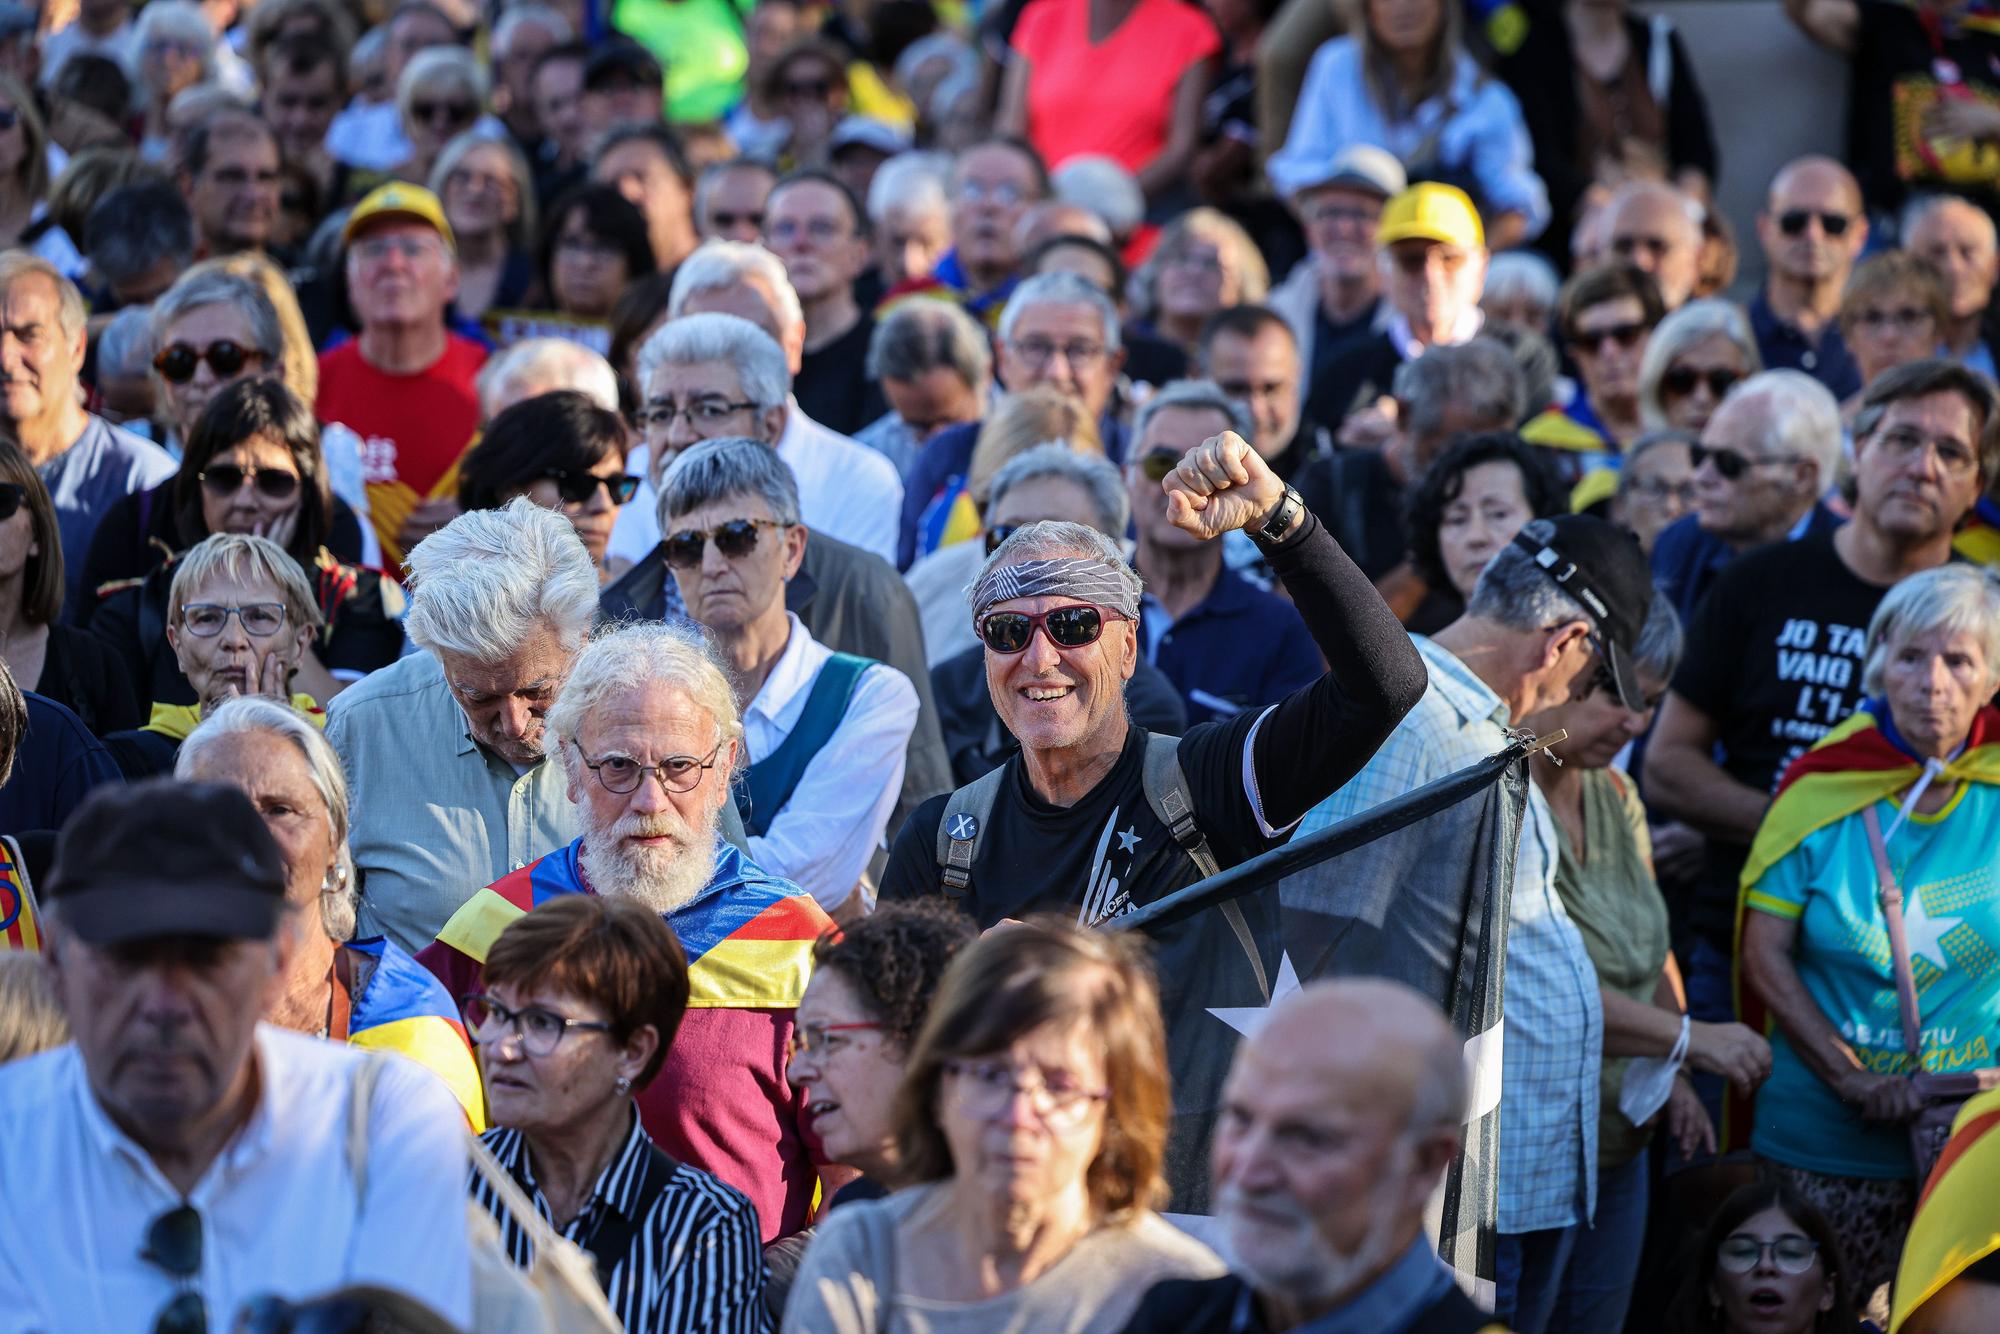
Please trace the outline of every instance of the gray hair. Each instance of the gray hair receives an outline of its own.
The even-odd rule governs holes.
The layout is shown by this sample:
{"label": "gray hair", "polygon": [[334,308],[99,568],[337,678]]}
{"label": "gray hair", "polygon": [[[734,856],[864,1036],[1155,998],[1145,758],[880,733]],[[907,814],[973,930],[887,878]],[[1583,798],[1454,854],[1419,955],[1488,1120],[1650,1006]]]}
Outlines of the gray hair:
{"label": "gray hair", "polygon": [[1949,564],[1911,575],[1893,586],[1880,602],[1868,625],[1861,689],[1870,697],[1882,694],[1884,673],[1893,650],[1917,635],[1940,631],[1971,634],[1982,643],[1987,677],[1985,696],[2000,677],[2000,580],[1985,569],[1971,564]]}
{"label": "gray hair", "polygon": [[326,624],[315,592],[298,563],[277,543],[265,537],[218,531],[195,544],[174,564],[169,589],[168,625],[181,626],[185,599],[207,582],[218,577],[244,582],[263,580],[275,585],[284,595],[289,619],[318,633]]}
{"label": "gray hair", "polygon": [[58,306],[58,322],[66,337],[73,338],[84,331],[88,316],[86,304],[78,287],[50,262],[31,252],[19,249],[0,250],[0,293],[4,293],[23,277],[39,276],[53,284],[57,292]]}
{"label": "gray hair", "polygon": [[574,651],[586,641],[597,608],[599,589],[596,567],[570,522],[559,511],[538,506],[522,495],[500,508],[464,513],[419,543],[404,562],[413,584],[404,630],[412,642],[433,653],[452,652],[485,663],[498,663],[519,650],[538,624],[548,624],[565,647]]}
{"label": "gray hair", "polygon": [[407,122],[417,91],[436,82],[450,80],[472,95],[480,110],[484,110],[491,89],[486,71],[469,49],[455,45],[426,47],[411,57],[402,70],[395,92],[395,102],[400,117]]}
{"label": "gray hair", "polygon": [[1678,611],[1664,591],[1655,588],[1632,658],[1637,671],[1662,682],[1670,680],[1677,668],[1684,648],[1683,628]]}
{"label": "gray hair", "polygon": [[1510,542],[1500,548],[1481,573],[1467,603],[1466,612],[1517,631],[1532,631],[1579,620],[1595,627],[1596,619],[1578,600],[1555,583],[1526,550]]}
{"label": "gray hair", "polygon": [[1148,398],[1135,417],[1130,436],[1133,458],[1151,423],[1161,412],[1176,409],[1184,411],[1210,411],[1222,416],[1230,429],[1248,440],[1254,433],[1254,425],[1246,405],[1227,395],[1211,380],[1183,379],[1169,382]]}
{"label": "gray hair", "polygon": [[1042,521],[1023,526],[1007,538],[984,562],[966,590],[969,606],[976,592],[995,569],[1028,561],[1067,556],[1097,561],[1128,590],[1130,601],[1136,605],[1143,594],[1143,581],[1125,558],[1117,540],[1094,528],[1064,521]]}
{"label": "gray hair", "polygon": [[558,46],[574,40],[574,30],[566,17],[554,8],[538,3],[514,4],[504,9],[493,28],[489,47],[496,58],[503,56],[515,33],[531,25],[539,25],[549,32]]}
{"label": "gray hair", "polygon": [[1051,175],[1052,196],[1061,202],[1076,205],[1096,214],[1118,235],[1127,235],[1144,221],[1146,208],[1144,193],[1135,176],[1115,159],[1100,155],[1082,155],[1070,159]]}
{"label": "gray hair", "polygon": [[636,358],[641,398],[649,395],[651,379],[664,367],[720,362],[733,366],[738,373],[745,396],[762,411],[785,404],[791,391],[791,374],[782,348],[764,329],[738,316],[713,312],[673,317],[653,333],[641,347]]}
{"label": "gray hair", "polygon": [[323,892],[320,898],[321,923],[328,937],[338,943],[352,939],[356,926],[358,885],[349,847],[349,789],[339,757],[321,729],[288,704],[255,695],[226,700],[207,713],[183,743],[175,759],[174,776],[184,781],[193,779],[208,749],[226,737],[268,733],[291,743],[303,756],[310,780],[327,808],[336,861],[342,875],[338,887]]}
{"label": "gray hair", "polygon": [[978,55],[964,40],[948,32],[934,32],[916,40],[903,50],[893,64],[894,85],[900,89],[909,87],[919,67],[935,59],[949,59],[955,72],[977,72]]}
{"label": "gray hair", "polygon": [[1121,347],[1119,318],[1116,308],[1104,292],[1077,274],[1064,271],[1036,274],[1020,282],[1006,303],[999,320],[998,333],[1001,340],[1009,341],[1023,311],[1032,306],[1048,304],[1086,305],[1099,315],[1107,349]]}
{"label": "gray hair", "polygon": [[581,726],[610,696],[621,690],[658,684],[684,692],[695,706],[713,719],[723,741],[741,738],[743,732],[731,682],[697,627],[639,621],[598,636],[582,651],[546,715],[542,742],[545,755],[560,756],[567,772],[574,774],[579,758],[568,744],[575,739]]}
{"label": "gray hair", "polygon": [[949,210],[950,155],[936,152],[912,151],[896,155],[883,163],[871,180],[865,205],[870,219],[879,226],[884,222],[892,208],[901,207],[914,212],[944,214]]}
{"label": "gray hair", "polygon": [[97,339],[98,373],[100,377],[123,376],[146,376],[151,374],[154,349],[150,312],[145,306],[122,308],[102,330]]}
{"label": "gray hair", "polygon": [[910,298],[899,303],[874,329],[868,348],[865,372],[870,380],[914,381],[931,370],[942,368],[953,371],[976,392],[983,392],[991,381],[991,346],[985,331],[960,305],[935,298]]}
{"label": "gray hair", "polygon": [[1086,495],[1099,515],[1098,529],[1115,540],[1123,537],[1129,521],[1129,494],[1117,467],[1101,456],[1080,454],[1062,442],[1050,442],[1025,450],[1002,465],[989,484],[986,511],[990,515],[1007,492],[1018,486],[1040,480],[1057,480],[1069,483]]}
{"label": "gray hair", "polygon": [[1754,400],[1763,406],[1767,447],[1774,454],[1792,453],[1812,459],[1818,466],[1818,485],[1823,491],[1837,480],[1843,459],[1843,431],[1838,402],[1827,388],[1802,371],[1783,368],[1759,373],[1737,383],[1726,396],[1721,407]]}
{"label": "gray hair", "polygon": [[1747,375],[1755,375],[1763,369],[1761,356],[1747,317],[1736,303],[1716,298],[1702,298],[1690,302],[1667,315],[1649,336],[1639,371],[1639,401],[1643,421],[1648,430],[1664,429],[1668,424],[1659,396],[1660,381],[1673,362],[1693,347],[1717,335],[1728,339],[1742,356]]}
{"label": "gray hair", "polygon": [[593,350],[572,340],[540,336],[516,343],[489,359],[474,378],[483,420],[489,421],[507,407],[530,396],[563,388],[580,392],[608,411],[619,411],[617,376],[608,362]]}
{"label": "gray hair", "polygon": [[659,526],[664,531],[672,518],[732,497],[755,496],[764,500],[779,523],[796,526],[802,519],[797,483],[790,467],[768,445],[743,437],[723,437],[698,443],[675,456],[659,482],[658,511]]}
{"label": "gray hair", "polygon": [[251,278],[225,270],[205,268],[184,275],[154,302],[151,308],[149,339],[152,354],[159,353],[173,324],[191,312],[211,306],[228,306],[241,312],[248,321],[257,350],[263,354],[265,367],[281,367],[286,346],[277,313],[261,285]]}
{"label": "gray hair", "polygon": [[1528,395],[1525,377],[1513,351],[1497,339],[1483,335],[1460,345],[1437,346],[1398,366],[1391,381],[1394,397],[1408,409],[1407,433],[1418,439],[1442,435],[1446,411],[1453,407],[1476,415],[1493,430],[1509,430],[1526,416]]}
{"label": "gray hair", "polygon": [[535,184],[530,164],[510,136],[490,136],[473,127],[456,135],[442,147],[428,179],[427,188],[442,201],[447,181],[468,155],[481,148],[490,148],[501,153],[514,184],[516,196],[516,215],[514,221],[506,226],[507,239],[518,249],[529,249],[529,241],[536,236],[538,226]]}
{"label": "gray hair", "polygon": [[1921,195],[1908,202],[1900,214],[1898,231],[1903,246],[1910,247],[1914,230],[1948,207],[1960,206],[1985,229],[1989,245],[1996,244],[1996,229],[1989,214],[1977,205],[1958,195],[1934,192]]}
{"label": "gray hair", "polygon": [[1511,250],[1494,255],[1490,261],[1482,299],[1502,302],[1520,299],[1532,301],[1551,311],[1556,307],[1560,291],[1560,278],[1554,266],[1540,254],[1524,250]]}
{"label": "gray hair", "polygon": [[794,329],[804,324],[802,307],[781,260],[764,246],[713,238],[699,246],[676,270],[670,289],[668,312],[670,320],[682,316],[687,299],[705,292],[735,288],[751,281],[764,285],[778,306],[774,313],[782,329]]}
{"label": "gray hair", "polygon": [[1655,448],[1671,444],[1692,447],[1699,443],[1697,436],[1690,432],[1670,428],[1646,432],[1622,452],[1618,480],[1618,490],[1621,495],[1628,491],[1636,474],[1633,465]]}
{"label": "gray hair", "polygon": [[214,78],[217,35],[200,5],[187,0],[154,0],[142,8],[137,15],[135,36],[129,48],[130,58],[129,73],[136,88],[144,86],[144,59],[148,46],[156,40],[166,38],[188,44],[200,53],[201,73],[198,83],[205,83]]}

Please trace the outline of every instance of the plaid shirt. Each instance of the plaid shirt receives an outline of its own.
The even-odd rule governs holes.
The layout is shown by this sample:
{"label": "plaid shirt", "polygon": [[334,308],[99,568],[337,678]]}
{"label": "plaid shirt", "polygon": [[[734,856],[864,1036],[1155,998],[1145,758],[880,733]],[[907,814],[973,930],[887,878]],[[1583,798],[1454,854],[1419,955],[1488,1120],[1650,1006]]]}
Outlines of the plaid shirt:
{"label": "plaid shirt", "polygon": [[[1599,1079],[1602,1061],[1602,1017],[1598,981],[1578,932],[1556,894],[1553,877],[1558,858],[1553,819],[1541,794],[1531,786],[1512,893],[1507,951],[1499,1158],[1499,1231],[1521,1233],[1584,1223],[1594,1211]],[[1300,834],[1331,825],[1502,750],[1510,715],[1503,701],[1454,655],[1423,636],[1413,636],[1431,677],[1426,693],[1359,775],[1303,818]]]}

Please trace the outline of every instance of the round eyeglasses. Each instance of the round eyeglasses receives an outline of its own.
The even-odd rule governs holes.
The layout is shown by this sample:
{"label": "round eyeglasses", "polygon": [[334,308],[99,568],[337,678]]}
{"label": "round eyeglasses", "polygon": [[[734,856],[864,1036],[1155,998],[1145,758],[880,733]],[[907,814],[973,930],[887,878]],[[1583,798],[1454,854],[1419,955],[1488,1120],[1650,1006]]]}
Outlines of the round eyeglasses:
{"label": "round eyeglasses", "polygon": [[705,757],[671,756],[653,765],[646,765],[628,756],[613,754],[593,762],[584,752],[579,742],[572,740],[584,765],[592,771],[603,788],[614,795],[624,795],[635,791],[648,774],[654,775],[668,793],[687,793],[699,786],[706,771],[716,767],[721,741]]}
{"label": "round eyeglasses", "polygon": [[476,994],[462,998],[461,1009],[471,1039],[478,1044],[492,1044],[504,1041],[511,1031],[520,1034],[523,1050],[530,1056],[544,1057],[551,1054],[570,1030],[610,1032],[610,1025],[602,1021],[587,1021],[565,1017],[538,1006],[530,1006],[517,1010],[510,1009],[488,995]]}

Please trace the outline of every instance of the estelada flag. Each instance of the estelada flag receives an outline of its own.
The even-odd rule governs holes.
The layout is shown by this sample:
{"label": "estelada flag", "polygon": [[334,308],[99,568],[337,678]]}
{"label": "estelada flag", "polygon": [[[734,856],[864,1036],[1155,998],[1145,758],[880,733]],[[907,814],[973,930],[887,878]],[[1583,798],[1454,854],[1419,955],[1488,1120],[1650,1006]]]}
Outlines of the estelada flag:
{"label": "estelada flag", "polygon": [[36,902],[22,853],[12,838],[0,835],[0,950],[21,950],[39,952],[42,940]]}
{"label": "estelada flag", "polygon": [[[1772,1022],[1760,996],[1744,985],[1741,967],[1741,940],[1746,911],[1759,905],[1756,887],[1765,873],[1815,833],[1911,786],[1922,772],[1922,762],[1900,743],[1885,699],[1864,700],[1858,709],[1789,766],[1754,840],[1739,883],[1733,975],[1737,1015],[1743,1024],[1768,1035]],[[2000,711],[1989,705],[1975,715],[1962,751],[1944,766],[1937,781],[2000,783]],[[1748,1147],[1753,1111],[1752,1100],[1730,1087],[1722,1133],[1724,1151]]]}
{"label": "estelada flag", "polygon": [[1910,1314],[1972,1265],[2000,1250],[2000,1216],[1992,1205],[2000,1185],[2000,1090],[1992,1090],[1968,1100],[1955,1120],[1952,1135],[1921,1194],[1901,1258],[1895,1284],[1890,1334],[1896,1334]]}

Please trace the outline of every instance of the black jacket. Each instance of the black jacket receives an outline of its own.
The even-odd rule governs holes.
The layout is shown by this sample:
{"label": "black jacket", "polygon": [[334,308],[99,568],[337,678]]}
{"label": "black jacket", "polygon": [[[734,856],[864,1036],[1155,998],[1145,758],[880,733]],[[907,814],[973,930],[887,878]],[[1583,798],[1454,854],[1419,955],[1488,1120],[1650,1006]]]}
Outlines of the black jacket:
{"label": "black jacket", "polygon": [[[1249,1320],[1240,1326],[1234,1320],[1246,1285],[1240,1277],[1228,1275],[1211,1280],[1166,1280],[1151,1287],[1122,1334],[1269,1334],[1255,1301],[1249,1303]],[[1505,1334],[1505,1328],[1453,1286],[1436,1302],[1399,1329],[1380,1332],[1390,1334]]]}

